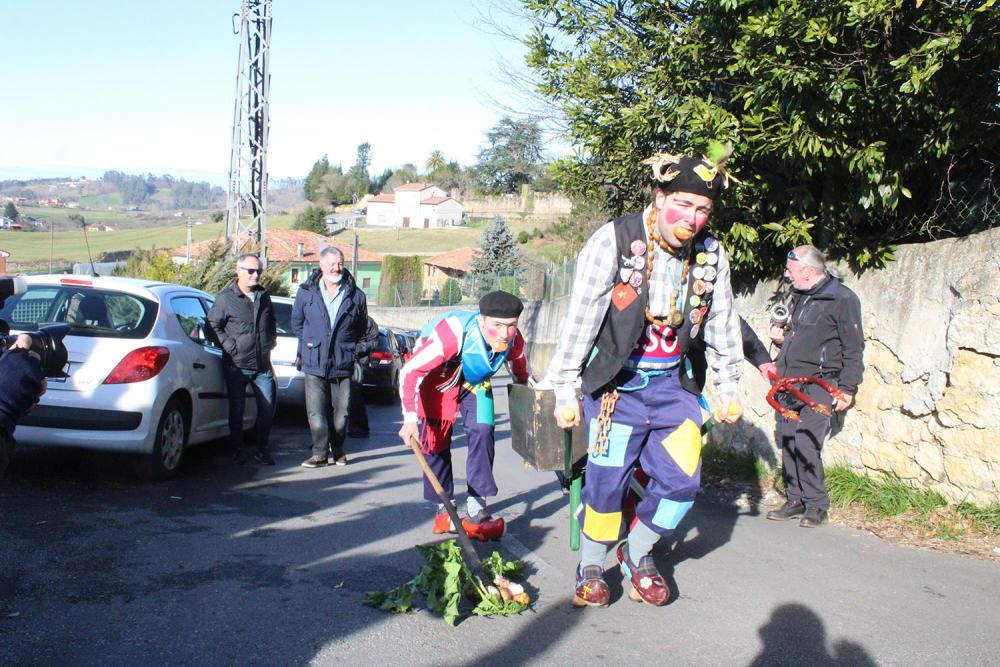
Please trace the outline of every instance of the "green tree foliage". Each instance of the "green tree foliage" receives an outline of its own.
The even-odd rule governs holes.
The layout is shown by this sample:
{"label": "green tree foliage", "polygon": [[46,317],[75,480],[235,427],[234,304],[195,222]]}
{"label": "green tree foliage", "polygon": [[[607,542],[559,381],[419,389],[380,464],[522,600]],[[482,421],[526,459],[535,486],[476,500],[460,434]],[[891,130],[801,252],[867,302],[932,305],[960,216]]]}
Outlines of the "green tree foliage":
{"label": "green tree foliage", "polygon": [[543,162],[543,154],[541,142],[541,133],[538,123],[532,120],[518,120],[507,117],[503,117],[498,124],[486,132],[488,145],[479,151],[474,172],[477,187],[485,194],[498,194],[519,193],[522,185],[530,184],[539,173]]}
{"label": "green tree foliage", "polygon": [[540,22],[527,39],[529,64],[541,77],[540,92],[561,106],[578,154],[555,165],[552,174],[569,194],[606,205],[615,213],[641,206],[647,198],[648,174],[636,165],[657,150],[706,152],[714,140],[735,146],[731,169],[741,179],[718,218],[730,228],[725,235],[737,267],[762,274],[777,265],[787,246],[809,241],[864,264],[886,258],[887,220],[929,215],[965,180],[980,184],[1000,151],[998,79],[1000,75],[1000,13],[994,0],[829,0],[825,2],[742,0],[687,2],[576,0],[521,0]]}
{"label": "green tree foliage", "polygon": [[297,215],[293,225],[293,229],[311,231],[320,234],[326,234],[326,222],[325,224],[326,211],[324,207],[320,206],[310,206]]}
{"label": "green tree foliage", "polygon": [[13,202],[7,202],[4,208],[3,216],[11,220],[15,221],[19,219],[19,213],[16,207]]}
{"label": "green tree foliage", "polygon": [[[206,182],[191,182],[184,179],[179,179],[172,183],[172,193],[171,200],[173,207],[183,209],[197,209],[202,210],[211,208],[215,201],[225,194],[221,188],[215,187]],[[169,177],[164,175],[164,179]]]}
{"label": "green tree foliage", "polygon": [[401,256],[387,255],[383,259],[379,290],[378,304],[385,306],[413,306],[419,304],[422,292],[422,280],[423,266],[420,256]]}
{"label": "green tree foliage", "polygon": [[391,168],[386,168],[382,173],[371,180],[369,188],[369,192],[372,194],[378,194],[382,192],[386,189],[386,184],[390,179],[394,173]]}
{"label": "green tree foliage", "polygon": [[551,234],[563,242],[565,257],[575,257],[582,249],[584,244],[598,227],[612,218],[603,207],[592,200],[574,202],[571,212],[567,217],[562,218],[551,226]]}
{"label": "green tree foliage", "polygon": [[[113,275],[117,276],[134,277],[185,285],[199,289],[214,295],[236,282],[236,259],[230,252],[230,246],[217,242],[210,245],[207,251],[187,265],[177,265],[165,250],[136,249],[131,254],[125,266],[114,270]],[[278,296],[289,296],[289,289],[284,280],[285,265],[281,263],[271,263],[265,270],[260,279],[260,283],[270,294]]]}
{"label": "green tree foliage", "polygon": [[355,165],[350,169],[346,175],[345,194],[349,195],[349,200],[340,203],[354,202],[355,198],[359,198],[368,192],[371,184],[371,180],[368,168],[371,162],[371,150],[369,142],[364,142],[357,147],[357,157]]}
{"label": "green tree foliage", "polygon": [[314,202],[318,201],[323,194],[320,188],[320,183],[330,170],[330,166],[328,158],[325,154],[321,159],[315,162],[304,182],[303,191],[305,198],[309,201]]}
{"label": "green tree foliage", "polygon": [[429,173],[433,173],[437,170],[445,167],[447,163],[442,152],[439,150],[433,150],[429,155],[425,164],[425,165]]}
{"label": "green tree foliage", "polygon": [[439,297],[441,305],[448,306],[459,303],[462,299],[461,287],[458,281],[453,278],[448,278],[442,286]]}
{"label": "green tree foliage", "polygon": [[409,183],[416,182],[420,180],[418,171],[415,165],[408,163],[393,172],[383,186],[383,191],[393,192],[399,186]]}
{"label": "green tree foliage", "polygon": [[146,176],[125,174],[117,171],[106,171],[103,175],[101,180],[105,183],[110,185],[120,192],[123,206],[136,206],[147,202],[156,189],[152,183],[153,179],[152,173]]}
{"label": "green tree foliage", "polygon": [[[516,286],[516,278],[522,271],[520,254],[516,247],[517,242],[504,218],[500,216],[495,216],[493,224],[484,230],[480,242],[481,251],[473,258],[471,271],[467,279],[470,284],[470,291],[477,296],[498,288],[498,280],[502,277],[512,277]],[[513,293],[517,293],[516,289],[507,289]]]}

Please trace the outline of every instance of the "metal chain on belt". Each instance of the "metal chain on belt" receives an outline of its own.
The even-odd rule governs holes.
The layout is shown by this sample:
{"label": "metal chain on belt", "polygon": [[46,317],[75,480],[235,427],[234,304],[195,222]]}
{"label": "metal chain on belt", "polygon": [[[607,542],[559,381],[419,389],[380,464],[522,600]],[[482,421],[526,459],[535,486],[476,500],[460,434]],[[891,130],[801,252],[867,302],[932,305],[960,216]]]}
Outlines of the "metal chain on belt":
{"label": "metal chain on belt", "polygon": [[601,399],[601,405],[597,421],[597,430],[593,444],[588,449],[588,455],[595,456],[607,456],[608,450],[608,441],[611,425],[611,420],[619,395],[617,388],[604,394]]}

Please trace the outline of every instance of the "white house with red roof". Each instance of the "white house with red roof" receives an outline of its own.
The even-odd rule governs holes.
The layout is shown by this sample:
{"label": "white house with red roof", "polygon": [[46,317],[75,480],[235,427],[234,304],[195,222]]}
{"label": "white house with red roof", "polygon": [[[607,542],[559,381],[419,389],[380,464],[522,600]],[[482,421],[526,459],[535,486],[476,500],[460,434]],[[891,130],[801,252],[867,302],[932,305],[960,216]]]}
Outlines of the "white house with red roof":
{"label": "white house with red roof", "polygon": [[367,224],[371,226],[413,228],[428,228],[454,226],[461,223],[464,211],[462,204],[448,196],[442,188],[428,183],[410,183],[397,187],[392,194],[380,194],[367,201]]}

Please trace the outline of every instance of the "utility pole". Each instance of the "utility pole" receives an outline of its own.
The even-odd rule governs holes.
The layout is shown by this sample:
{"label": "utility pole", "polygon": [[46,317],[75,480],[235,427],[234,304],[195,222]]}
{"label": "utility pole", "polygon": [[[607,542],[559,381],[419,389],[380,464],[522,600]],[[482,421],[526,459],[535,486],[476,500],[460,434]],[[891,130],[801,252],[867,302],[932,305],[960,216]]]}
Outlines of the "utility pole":
{"label": "utility pole", "polygon": [[[235,96],[227,204],[226,243],[231,244],[233,254],[239,255],[244,239],[256,240],[257,251],[263,264],[267,265],[266,232],[267,206],[267,151],[269,124],[269,47],[272,21],[271,0],[241,0],[241,13],[234,16],[234,33],[239,35],[239,57]],[[241,20],[238,31],[235,22],[237,16]]]}
{"label": "utility pole", "polygon": [[54,223],[51,219],[49,222],[50,230],[50,246],[49,269],[49,273],[52,274],[53,270],[53,257],[54,235]]}
{"label": "utility pole", "polygon": [[192,238],[193,220],[188,216],[186,225],[187,229],[187,237],[186,260],[186,264],[190,265],[192,258]]}

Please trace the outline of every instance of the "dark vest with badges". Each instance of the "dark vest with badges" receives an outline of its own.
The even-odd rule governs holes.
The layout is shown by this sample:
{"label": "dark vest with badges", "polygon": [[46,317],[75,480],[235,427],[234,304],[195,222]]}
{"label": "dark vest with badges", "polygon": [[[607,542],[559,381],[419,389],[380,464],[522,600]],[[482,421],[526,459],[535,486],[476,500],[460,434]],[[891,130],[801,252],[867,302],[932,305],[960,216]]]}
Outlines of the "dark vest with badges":
{"label": "dark vest with badges", "polygon": [[[611,304],[598,332],[593,349],[582,373],[583,387],[590,393],[596,393],[613,380],[622,368],[640,339],[647,323],[645,313],[649,300],[649,291],[645,279],[645,269],[629,271],[636,257],[641,256],[648,262],[644,219],[641,212],[613,220],[616,240],[619,269],[616,283],[612,289]],[[718,242],[703,231],[695,237],[688,249],[690,266],[688,271],[682,312],[683,320],[675,330],[678,348],[680,352],[681,385],[691,393],[700,394],[705,376],[697,377],[687,356],[693,340],[702,336],[702,323],[711,305],[716,270],[716,264],[695,263],[700,253],[718,252]],[[634,273],[642,274],[640,280],[631,279]],[[636,252],[641,244],[642,252]]]}

